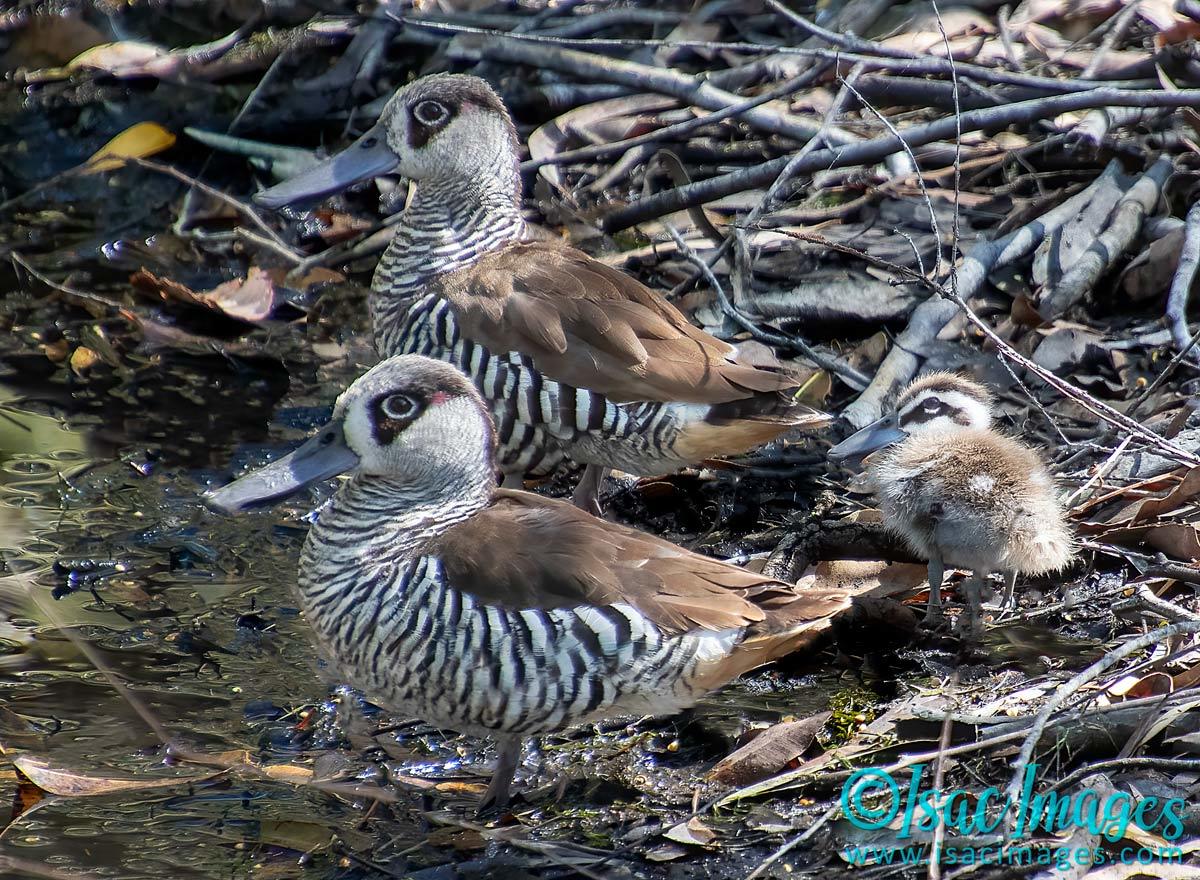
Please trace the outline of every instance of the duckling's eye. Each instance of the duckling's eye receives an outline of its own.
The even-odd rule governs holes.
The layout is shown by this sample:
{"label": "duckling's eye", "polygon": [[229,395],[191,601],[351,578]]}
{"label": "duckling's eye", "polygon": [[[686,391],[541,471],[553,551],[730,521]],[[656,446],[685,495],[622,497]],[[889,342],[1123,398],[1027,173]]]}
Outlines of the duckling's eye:
{"label": "duckling's eye", "polygon": [[942,403],[937,397],[930,397],[925,400],[923,404],[924,411],[929,414],[934,414],[940,411],[942,407]]}
{"label": "duckling's eye", "polygon": [[418,122],[429,127],[435,127],[444,124],[450,116],[449,109],[441,102],[427,99],[419,102],[412,109],[413,118]]}
{"label": "duckling's eye", "polygon": [[397,393],[388,396],[381,401],[381,412],[390,419],[399,420],[405,420],[410,419],[416,415],[420,408],[419,402],[409,395]]}

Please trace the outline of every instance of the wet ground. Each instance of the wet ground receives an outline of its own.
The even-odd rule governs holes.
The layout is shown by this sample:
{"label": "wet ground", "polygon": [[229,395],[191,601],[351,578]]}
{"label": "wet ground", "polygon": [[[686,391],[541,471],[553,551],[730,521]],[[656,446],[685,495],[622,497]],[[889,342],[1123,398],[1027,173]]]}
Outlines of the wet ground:
{"label": "wet ground", "polygon": [[[255,227],[226,203],[201,198],[179,179],[145,167],[62,177],[134,122],[226,130],[264,76],[262,69],[214,82],[77,75],[23,90],[0,89],[0,328],[0,596],[12,625],[0,629],[0,741],[11,763],[21,751],[45,760],[39,789],[0,764],[0,794],[14,805],[0,832],[0,873],[13,876],[291,878],[630,877],[744,876],[826,810],[837,792],[809,789],[815,800],[784,795],[704,813],[716,839],[671,840],[662,833],[726,790],[703,778],[750,724],[851,706],[833,727],[847,733],[887,704],[888,684],[908,695],[944,694],[958,660],[932,639],[900,670],[860,684],[859,670],[827,650],[740,681],[682,718],[615,723],[548,739],[525,761],[515,818],[485,829],[472,816],[493,756],[486,745],[381,714],[328,682],[290,595],[295,563],[317,494],[236,519],[217,517],[198,503],[203,490],[287,450],[324,420],[336,393],[373,360],[365,337],[363,291],[374,257],[330,264],[349,273],[280,287],[282,298],[264,321],[237,321],[162,295],[162,285],[130,283],[141,269],[200,292],[258,268],[288,268],[287,259],[236,231]],[[743,560],[803,531],[822,504],[834,521],[858,505],[818,453],[800,446],[759,459],[755,469],[674,476],[610,498],[611,515],[713,555]],[[992,633],[985,660],[959,670],[967,703],[983,703],[1036,681],[1047,687],[1093,660],[1116,633],[1139,631],[1143,621],[1117,621],[1105,601]],[[283,97],[269,90],[242,133],[282,143],[334,143],[353,122],[342,109],[325,119],[278,120]],[[245,199],[257,183],[244,159],[217,154],[182,137],[161,162]],[[317,220],[271,216],[269,224],[299,255],[322,250],[330,226],[377,217],[374,192],[350,195]],[[1108,451],[1064,447],[1024,397],[1006,395],[1005,422],[1071,462],[1077,488],[1084,464]],[[835,851],[848,838],[820,832],[768,874],[834,876],[846,871]],[[905,718],[904,740],[888,729],[871,761],[935,745],[941,725]],[[998,387],[1012,388],[995,358],[969,339],[947,343],[930,362],[949,367],[986,362]],[[1131,373],[1077,376],[1117,399],[1160,368],[1138,356],[1121,361]],[[1075,571],[1068,588],[1116,595],[1125,575],[1109,561],[1105,572]],[[1070,408],[1054,410],[1079,448],[1094,441],[1095,418]],[[214,36],[212,22],[179,34],[156,31],[157,13],[147,13],[145,31],[172,45]],[[879,342],[861,364],[877,363],[885,338],[883,323],[859,324]],[[298,81],[322,68],[316,56],[285,70]],[[405,76],[416,58],[405,43],[390,60]],[[966,772],[1003,768],[994,754]],[[571,484],[566,477],[540,489],[559,494]],[[652,279],[664,290],[680,279]]]}
{"label": "wet ground", "polygon": [[[86,427],[72,427],[66,413],[42,416],[10,394],[3,404],[2,515],[6,581],[16,594],[28,576],[34,594],[24,604],[0,693],[8,722],[0,739],[45,754],[64,770],[110,777],[194,774],[195,768],[164,766],[164,748],[129,704],[59,630],[69,625],[172,733],[197,750],[216,754],[242,748],[267,764],[343,758],[352,776],[379,779],[385,752],[352,747],[318,707],[311,726],[301,716],[329,694],[288,591],[303,533],[304,504],[229,521],[207,513],[196,494],[224,472],[217,462],[260,458],[265,446],[240,441],[233,428],[211,438],[208,460],[186,462],[152,452],[146,437],[106,435],[104,458]],[[110,877],[370,876],[370,868],[343,866],[329,846],[339,834],[406,836],[405,849],[427,832],[421,824],[403,824],[417,809],[444,808],[467,819],[474,788],[457,797],[405,795],[389,815],[362,831],[363,809],[316,791],[220,776],[194,785],[83,798],[46,798],[16,818],[3,834],[3,851],[60,869]],[[835,683],[773,675],[716,697],[684,724],[617,725],[600,737],[548,743],[547,767],[581,778],[599,763],[613,770],[605,792],[576,783],[563,800],[545,806],[543,834],[585,829],[596,806],[619,806],[656,824],[654,801],[690,800],[692,783],[727,746],[744,719],[770,720],[822,710]],[[411,727],[382,737],[392,755],[411,755],[388,766],[406,775],[480,783],[487,756],[476,743]],[[312,389],[295,388],[271,417],[272,438],[298,434],[320,396]],[[166,408],[146,411],[146,428],[168,427],[177,414]],[[436,864],[442,857],[435,845],[404,864]],[[381,723],[355,707],[351,724],[366,730]],[[165,369],[162,385],[203,377]],[[200,391],[196,408],[220,405]]]}
{"label": "wet ground", "polygon": [[[410,724],[373,736],[386,719],[344,692],[334,700],[289,591],[313,496],[232,520],[210,513],[198,500],[204,489],[287,449],[327,416],[333,396],[356,373],[354,322],[332,334],[303,321],[273,329],[258,358],[145,344],[110,308],[54,290],[23,273],[9,276],[0,309],[9,328],[0,348],[0,546],[4,555],[1,582],[15,617],[0,678],[0,744],[45,756],[56,769],[116,786],[127,777],[154,781],[181,774],[187,783],[83,797],[42,797],[8,770],[3,779],[17,806],[0,842],[4,854],[68,873],[126,878],[266,876],[353,877],[448,865],[509,864],[509,870],[559,877],[563,858],[507,848],[451,823],[469,823],[491,759],[486,746]],[[845,683],[843,670],[815,675],[831,654],[789,669],[767,672],[712,698],[689,717],[584,731],[548,741],[523,815],[535,838],[623,852],[633,873],[666,874],[641,857],[662,830],[687,814],[709,766],[730,751],[747,723],[822,712]],[[677,538],[730,556],[745,548],[728,537],[731,521],[741,534],[786,508],[736,488],[732,476],[709,483],[685,481],[657,503],[615,499],[614,505]],[[403,779],[396,804],[371,806],[371,798],[338,798],[320,790],[170,761],[159,737],[75,641],[82,640],[178,744],[210,756],[242,751],[254,762],[315,769],[318,777],[362,782],[376,791],[389,776]],[[124,238],[74,258],[67,276],[52,265],[64,252],[52,249],[41,261],[66,287],[121,301],[121,255],[132,247],[163,248],[159,237]],[[77,371],[56,355],[55,344],[99,346],[98,338],[110,339],[118,360]],[[769,851],[764,834],[737,828],[749,838],[715,857],[724,864],[753,866]],[[320,308],[361,314],[360,291],[349,285],[326,291]],[[811,490],[785,480],[773,497],[792,498]],[[775,831],[792,823],[770,811]],[[670,862],[688,850],[677,846],[662,856]]]}

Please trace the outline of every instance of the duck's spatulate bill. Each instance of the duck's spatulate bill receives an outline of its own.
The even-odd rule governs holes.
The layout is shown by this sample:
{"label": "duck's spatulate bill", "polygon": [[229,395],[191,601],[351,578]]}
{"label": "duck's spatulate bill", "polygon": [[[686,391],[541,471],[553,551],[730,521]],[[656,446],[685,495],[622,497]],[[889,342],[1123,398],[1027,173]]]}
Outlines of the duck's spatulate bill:
{"label": "duck's spatulate bill", "polygon": [[835,462],[864,457],[871,453],[904,440],[909,435],[900,427],[897,414],[893,413],[864,427],[832,448],[829,453],[829,458]]}
{"label": "duck's spatulate bill", "polygon": [[325,161],[296,176],[256,194],[253,200],[263,206],[274,209],[301,202],[313,202],[346,189],[356,183],[389,173],[400,161],[388,146],[384,131],[378,126],[374,126],[348,147]]}
{"label": "duck's spatulate bill", "polygon": [[360,463],[358,457],[346,444],[341,422],[335,422],[328,425],[290,454],[219,489],[211,491],[204,496],[207,506],[224,513],[235,513],[255,504],[281,499],[317,482],[328,479],[353,469]]}

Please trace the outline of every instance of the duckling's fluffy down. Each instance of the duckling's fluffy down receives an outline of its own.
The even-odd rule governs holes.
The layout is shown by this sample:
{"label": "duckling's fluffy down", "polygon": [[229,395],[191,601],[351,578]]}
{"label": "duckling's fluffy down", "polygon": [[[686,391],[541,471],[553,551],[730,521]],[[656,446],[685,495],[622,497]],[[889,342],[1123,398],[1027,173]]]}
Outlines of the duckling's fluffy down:
{"label": "duckling's fluffy down", "polygon": [[880,454],[871,467],[871,479],[887,526],[906,540],[915,551],[927,557],[940,557],[945,564],[982,572],[1046,573],[1063,569],[1074,556],[1072,537],[1055,494],[1054,483],[1034,451],[1004,435],[979,429],[909,439]]}

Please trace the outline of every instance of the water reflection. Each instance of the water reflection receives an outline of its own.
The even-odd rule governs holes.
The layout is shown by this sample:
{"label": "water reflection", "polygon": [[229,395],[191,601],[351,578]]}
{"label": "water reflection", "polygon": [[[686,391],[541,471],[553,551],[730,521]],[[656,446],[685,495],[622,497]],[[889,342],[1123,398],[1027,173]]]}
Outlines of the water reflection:
{"label": "water reflection", "polygon": [[[0,404],[0,593],[11,621],[0,628],[1,743],[51,757],[56,767],[102,776],[163,775],[165,753],[157,737],[59,628],[66,625],[82,637],[156,717],[191,746],[215,753],[235,748],[259,752],[266,730],[262,717],[244,713],[248,700],[289,707],[325,696],[284,589],[294,565],[297,535],[276,534],[269,515],[249,523],[211,522],[195,502],[197,487],[185,472],[131,467],[127,460],[99,460],[94,438],[54,417],[11,406],[21,392],[7,389]],[[331,799],[290,788],[242,784],[220,777],[196,786],[83,798],[48,797],[17,815],[0,834],[0,852],[60,870],[121,878],[227,877],[267,871],[294,876],[330,876],[331,862],[319,859],[300,869],[297,849],[261,833],[294,815],[320,816],[327,844],[338,825],[360,817]],[[8,773],[5,793],[12,802],[18,784]]]}

